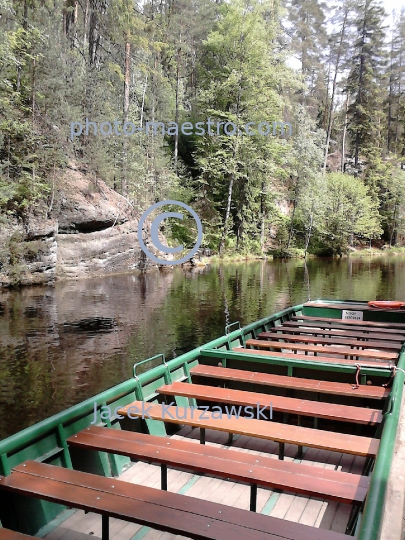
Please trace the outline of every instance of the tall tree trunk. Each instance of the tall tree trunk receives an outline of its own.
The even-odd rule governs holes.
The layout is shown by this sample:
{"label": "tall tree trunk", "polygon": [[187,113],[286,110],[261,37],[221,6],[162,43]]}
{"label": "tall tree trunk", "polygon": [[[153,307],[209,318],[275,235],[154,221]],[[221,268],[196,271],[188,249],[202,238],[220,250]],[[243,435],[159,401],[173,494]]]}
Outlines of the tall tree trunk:
{"label": "tall tree trunk", "polygon": [[144,90],[143,90],[141,107],[140,124],[141,129],[143,126],[143,119],[144,113],[145,99],[147,86],[148,80],[148,74],[146,74],[145,81]]}
{"label": "tall tree trunk", "polygon": [[[123,123],[128,122],[129,114],[129,99],[130,77],[130,55],[131,49],[129,41],[126,40],[125,45],[125,60],[124,83],[124,95],[123,118]],[[128,139],[123,134],[123,165],[122,190],[122,195],[127,198],[128,195],[127,175],[128,145]]]}
{"label": "tall tree trunk", "polygon": [[[176,79],[175,103],[175,122],[178,127],[179,111],[179,92],[180,72],[181,50],[181,33],[180,36],[180,42],[177,53]],[[175,137],[174,160],[174,171],[177,175],[178,155],[178,143],[179,141],[178,130],[176,130]]]}
{"label": "tall tree trunk", "polygon": [[265,183],[266,182],[262,181],[261,190],[261,200],[260,205],[261,203],[261,234],[260,238],[261,252],[264,253],[265,233],[265,218],[264,197]]}
{"label": "tall tree trunk", "polygon": [[289,234],[287,245],[287,250],[289,250],[292,238],[293,232],[293,227],[295,215],[296,208],[297,204],[298,190],[299,178],[297,178],[296,181],[294,196],[293,208],[290,225]]}
{"label": "tall tree trunk", "polygon": [[[222,255],[225,247],[225,243],[228,232],[228,225],[229,221],[232,198],[233,187],[235,178],[235,174],[233,171],[230,175],[230,180],[229,184],[228,193],[227,208],[224,221],[222,234],[219,245],[219,254]],[[238,95],[236,107],[236,115],[237,121],[239,118],[240,107],[241,89],[241,85],[239,79]],[[236,167],[236,165],[234,162],[237,154],[239,138],[239,134],[237,132],[233,151],[232,156],[232,161]]]}
{"label": "tall tree trunk", "polygon": [[[27,0],[24,0],[24,4],[23,17],[22,26],[25,31],[28,29],[28,5]],[[21,63],[19,63],[17,69],[17,74],[16,87],[17,93],[20,89],[21,81],[22,68]]]}
{"label": "tall tree trunk", "polygon": [[228,232],[228,225],[230,213],[231,204],[232,200],[232,194],[234,182],[234,175],[235,174],[231,173],[228,191],[228,195],[227,206],[221,238],[219,245],[219,253],[221,256],[225,247],[225,242]]}
{"label": "tall tree trunk", "polygon": [[338,75],[340,59],[342,54],[343,41],[345,33],[347,21],[348,13],[348,9],[346,8],[344,15],[340,37],[339,46],[338,52],[336,60],[335,70],[332,88],[332,93],[330,105],[330,109],[328,117],[327,136],[323,169],[323,174],[327,173],[326,172],[327,160],[328,156],[329,148],[333,119],[334,101],[337,83],[337,79]]}
{"label": "tall tree trunk", "polygon": [[343,129],[342,143],[342,147],[341,168],[341,172],[345,172],[345,167],[346,145],[347,123],[348,106],[349,102],[349,92],[347,92],[347,96],[345,109],[345,113]]}
{"label": "tall tree trunk", "polygon": [[36,59],[34,56],[33,61],[33,68],[32,89],[32,126],[34,129],[35,123],[35,105],[36,107],[35,98],[35,93],[36,87],[35,89],[36,83]]}
{"label": "tall tree trunk", "polygon": [[[367,2],[364,5],[364,10],[365,8],[363,27],[362,38],[362,51],[360,57],[359,81],[358,102],[358,108],[362,108],[363,98],[363,87],[365,59],[364,48],[366,40],[366,35],[367,9],[369,6]],[[360,140],[360,135],[357,129],[355,140],[355,167],[357,168],[359,162]]]}
{"label": "tall tree trunk", "polygon": [[310,222],[306,237],[305,248],[304,255],[305,260],[306,258],[308,249],[310,241],[312,234],[313,225],[314,211],[314,204],[312,204],[310,218]]}
{"label": "tall tree trunk", "polygon": [[393,71],[393,50],[394,46],[393,41],[393,36],[391,40],[390,64],[389,88],[388,103],[388,116],[387,139],[387,151],[390,152],[391,148],[391,141],[392,135],[391,131],[392,121],[392,113],[393,91],[393,80],[394,76]]}
{"label": "tall tree trunk", "polygon": [[63,33],[66,38],[69,34],[69,30],[71,26],[76,24],[77,20],[78,10],[78,4],[77,0],[66,0],[64,9],[63,10],[63,22],[64,24]]}
{"label": "tall tree trunk", "polygon": [[90,12],[88,41],[89,49],[89,60],[90,66],[97,66],[99,62],[99,57],[98,52],[100,47],[101,39],[101,35],[99,31],[99,17],[105,15],[107,10],[108,6],[107,0],[90,0]]}
{"label": "tall tree trunk", "polygon": [[86,48],[88,32],[89,14],[89,0],[85,0],[84,18],[83,21],[83,46],[84,50]]}

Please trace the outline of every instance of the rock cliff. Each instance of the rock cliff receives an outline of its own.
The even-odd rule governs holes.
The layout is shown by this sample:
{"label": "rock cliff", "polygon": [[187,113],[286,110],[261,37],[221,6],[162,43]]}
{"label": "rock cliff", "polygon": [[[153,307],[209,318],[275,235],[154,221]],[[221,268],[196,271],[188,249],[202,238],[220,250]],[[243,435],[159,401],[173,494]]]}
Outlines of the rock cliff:
{"label": "rock cliff", "polygon": [[16,284],[46,284],[62,278],[75,278],[147,269],[156,266],[147,258],[140,248],[137,236],[137,231],[140,213],[135,211],[125,198],[107,186],[103,181],[93,178],[71,165],[55,182],[50,208],[43,208],[28,217],[24,224],[15,220],[0,220],[0,287]]}

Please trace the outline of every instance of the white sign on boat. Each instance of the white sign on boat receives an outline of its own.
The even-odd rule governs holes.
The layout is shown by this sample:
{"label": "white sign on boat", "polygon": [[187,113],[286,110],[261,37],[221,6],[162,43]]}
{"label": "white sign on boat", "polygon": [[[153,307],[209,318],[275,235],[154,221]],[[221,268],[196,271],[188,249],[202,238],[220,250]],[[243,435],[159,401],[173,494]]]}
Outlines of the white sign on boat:
{"label": "white sign on boat", "polygon": [[362,311],[342,310],[342,319],[345,320],[355,320],[362,321],[363,319],[363,311]]}

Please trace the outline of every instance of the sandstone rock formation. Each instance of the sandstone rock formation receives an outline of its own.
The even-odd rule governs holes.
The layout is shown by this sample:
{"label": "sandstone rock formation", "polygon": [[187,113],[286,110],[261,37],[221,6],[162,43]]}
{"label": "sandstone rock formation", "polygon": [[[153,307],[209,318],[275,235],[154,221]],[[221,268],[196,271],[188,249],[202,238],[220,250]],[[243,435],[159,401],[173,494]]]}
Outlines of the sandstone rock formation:
{"label": "sandstone rock formation", "polygon": [[102,181],[90,177],[71,165],[55,183],[51,208],[44,209],[36,215],[30,215],[25,224],[9,221],[6,225],[0,224],[0,287],[16,284],[46,284],[62,278],[74,278],[117,273],[136,270],[146,270],[156,266],[141,250],[137,236],[137,232],[140,215],[125,198],[110,188]]}

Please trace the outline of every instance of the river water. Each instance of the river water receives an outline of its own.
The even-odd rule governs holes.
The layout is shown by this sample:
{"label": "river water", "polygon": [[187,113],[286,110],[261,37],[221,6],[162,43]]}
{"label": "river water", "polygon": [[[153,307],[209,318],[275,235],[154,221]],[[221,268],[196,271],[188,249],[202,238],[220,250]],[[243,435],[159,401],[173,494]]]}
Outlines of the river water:
{"label": "river water", "polygon": [[260,261],[212,266],[186,271],[181,268],[139,276],[127,275],[61,282],[54,287],[33,287],[0,292],[0,439],[5,437],[131,377],[133,363],[163,352],[168,360],[224,334],[224,324],[237,321],[245,325],[291,305],[298,304],[311,298],[369,300],[374,299],[405,300],[405,258],[400,255],[343,259],[310,259],[306,265],[302,260],[264,262]]}

